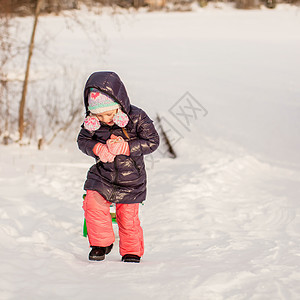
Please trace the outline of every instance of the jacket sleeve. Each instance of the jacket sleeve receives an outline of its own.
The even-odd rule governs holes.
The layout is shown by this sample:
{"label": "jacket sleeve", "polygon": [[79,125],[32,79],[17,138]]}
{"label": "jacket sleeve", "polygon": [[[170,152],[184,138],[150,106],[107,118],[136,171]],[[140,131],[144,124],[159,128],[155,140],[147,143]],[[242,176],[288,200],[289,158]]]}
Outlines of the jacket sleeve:
{"label": "jacket sleeve", "polygon": [[159,144],[159,136],[154,126],[152,121],[143,110],[141,113],[138,120],[137,127],[137,134],[138,138],[130,141],[128,142],[129,144],[130,152],[130,156],[139,156],[149,154],[153,152],[158,148]]}
{"label": "jacket sleeve", "polygon": [[83,128],[82,128],[78,135],[77,142],[79,149],[84,153],[95,158],[97,158],[97,156],[93,153],[93,149],[96,144],[98,143],[97,141],[93,139],[93,133],[92,133],[87,130]]}

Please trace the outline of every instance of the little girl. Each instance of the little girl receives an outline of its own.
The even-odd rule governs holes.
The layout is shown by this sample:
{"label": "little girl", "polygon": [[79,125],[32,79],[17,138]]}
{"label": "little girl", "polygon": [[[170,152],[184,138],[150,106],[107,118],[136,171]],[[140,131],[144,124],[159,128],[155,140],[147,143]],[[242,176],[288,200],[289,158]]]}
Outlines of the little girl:
{"label": "little girl", "polygon": [[143,110],[131,104],[124,85],[117,74],[113,72],[94,72],[86,82],[84,93],[84,100],[86,111],[86,116],[77,140],[79,149],[86,154],[95,158],[97,162],[89,170],[85,184],[86,196],[83,204],[89,241],[91,248],[88,259],[100,261],[111,251],[115,239],[110,214],[110,203],[116,203],[116,216],[119,229],[119,250],[122,257],[122,261],[139,263],[144,251],[143,233],[138,215],[139,205],[146,197],[146,174],[143,156],[156,150],[159,144],[159,136],[151,120]]}

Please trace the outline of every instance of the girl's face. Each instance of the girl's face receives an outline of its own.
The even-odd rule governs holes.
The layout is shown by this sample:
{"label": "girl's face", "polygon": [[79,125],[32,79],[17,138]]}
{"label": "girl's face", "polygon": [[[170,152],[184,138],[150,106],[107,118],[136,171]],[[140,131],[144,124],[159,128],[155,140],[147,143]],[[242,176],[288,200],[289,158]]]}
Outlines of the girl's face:
{"label": "girl's face", "polygon": [[114,110],[113,110],[105,112],[98,114],[94,115],[98,118],[98,120],[101,122],[106,124],[110,126],[113,126],[114,125],[113,118],[116,113],[117,113],[117,109],[116,109]]}

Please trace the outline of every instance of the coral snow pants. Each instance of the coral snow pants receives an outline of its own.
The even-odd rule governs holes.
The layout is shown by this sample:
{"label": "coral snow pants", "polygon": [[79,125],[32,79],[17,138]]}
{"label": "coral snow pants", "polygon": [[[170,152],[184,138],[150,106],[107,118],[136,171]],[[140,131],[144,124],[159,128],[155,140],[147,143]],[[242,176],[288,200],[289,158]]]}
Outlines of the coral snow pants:
{"label": "coral snow pants", "polygon": [[[83,204],[83,208],[85,212],[85,216],[89,241],[90,245],[93,246],[105,247],[111,245],[115,240],[115,239],[110,212],[110,203],[97,192],[98,191],[87,190],[86,196]],[[142,258],[144,251],[143,231],[140,225],[140,222],[138,214],[139,208],[139,203],[135,204],[116,204],[116,218],[118,225],[120,242],[119,240],[120,255],[123,256],[126,254],[135,254]]]}

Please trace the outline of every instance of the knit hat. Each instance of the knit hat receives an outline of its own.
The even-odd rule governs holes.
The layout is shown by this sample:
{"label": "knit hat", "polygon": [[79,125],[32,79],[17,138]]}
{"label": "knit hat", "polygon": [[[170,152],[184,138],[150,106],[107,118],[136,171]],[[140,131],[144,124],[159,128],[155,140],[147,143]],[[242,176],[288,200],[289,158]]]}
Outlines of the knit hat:
{"label": "knit hat", "polygon": [[[116,113],[113,117],[113,121],[116,125],[120,127],[124,127],[128,124],[129,120],[128,116],[120,109],[120,105],[114,101],[109,97],[95,88],[91,88],[88,97],[88,110],[93,114],[99,114],[108,111],[112,110],[117,109]],[[84,121],[84,128],[92,132],[98,130],[101,125],[97,117],[92,115],[88,115]]]}
{"label": "knit hat", "polygon": [[88,110],[93,114],[99,114],[108,111],[116,109],[119,109],[120,107],[118,103],[113,101],[110,97],[96,89],[95,88],[91,88],[88,97]]}

